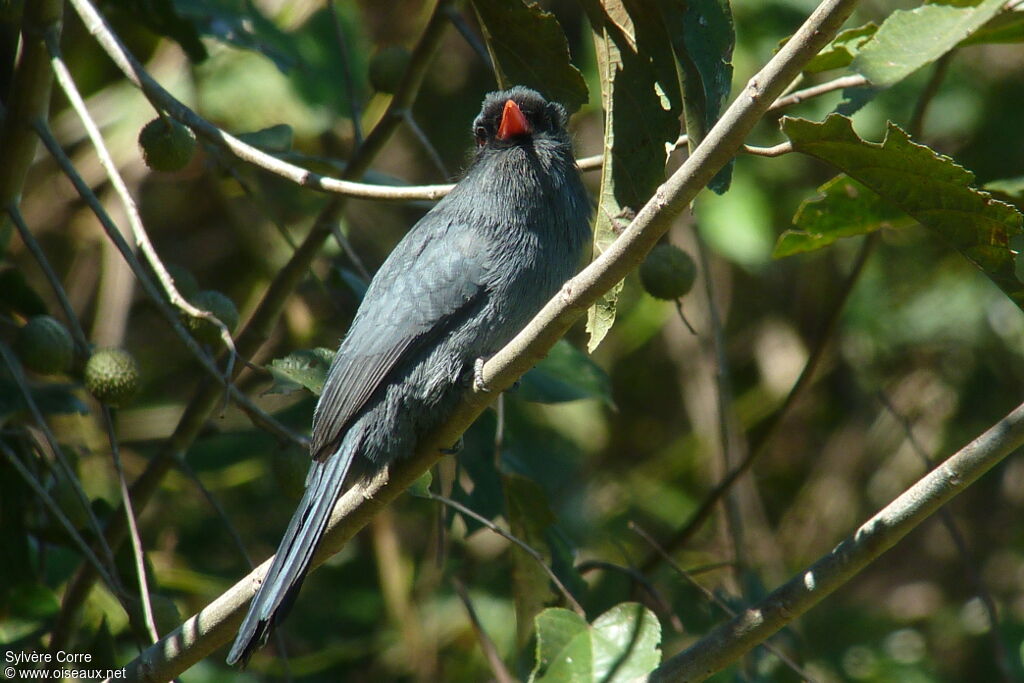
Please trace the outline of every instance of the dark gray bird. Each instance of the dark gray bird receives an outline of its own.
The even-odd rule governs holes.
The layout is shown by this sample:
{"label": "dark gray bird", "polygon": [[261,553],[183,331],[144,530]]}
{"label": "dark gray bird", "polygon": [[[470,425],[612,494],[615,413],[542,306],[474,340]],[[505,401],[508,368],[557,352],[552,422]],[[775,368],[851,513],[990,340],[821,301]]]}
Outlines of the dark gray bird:
{"label": "dark gray bird", "polygon": [[479,362],[502,348],[574,273],[589,234],[590,205],[573,156],[564,107],[525,87],[488,94],[472,127],[477,145],[476,156],[462,180],[404,236],[375,275],[333,362],[313,418],[312,459],[305,492],[227,658],[228,664],[245,663],[287,612],[302,583],[337,498],[351,482],[413,452],[418,438],[443,423],[477,374]]}

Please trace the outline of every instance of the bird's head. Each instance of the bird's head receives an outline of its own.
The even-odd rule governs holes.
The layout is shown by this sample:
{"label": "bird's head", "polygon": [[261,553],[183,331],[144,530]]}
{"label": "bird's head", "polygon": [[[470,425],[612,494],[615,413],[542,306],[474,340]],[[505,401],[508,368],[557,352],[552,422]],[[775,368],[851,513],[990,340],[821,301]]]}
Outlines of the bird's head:
{"label": "bird's head", "polygon": [[507,90],[491,93],[486,96],[480,113],[473,123],[473,133],[479,149],[499,149],[522,145],[541,140],[569,144],[569,137],[566,129],[567,117],[566,111],[560,104],[548,101],[534,90],[521,86],[517,86]]}

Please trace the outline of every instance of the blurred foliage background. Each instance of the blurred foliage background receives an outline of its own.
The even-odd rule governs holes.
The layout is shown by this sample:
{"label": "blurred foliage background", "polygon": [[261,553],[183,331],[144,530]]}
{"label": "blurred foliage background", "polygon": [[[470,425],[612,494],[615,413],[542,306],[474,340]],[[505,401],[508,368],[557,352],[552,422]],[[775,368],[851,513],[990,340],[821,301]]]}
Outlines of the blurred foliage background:
{"label": "blurred foliage background", "polygon": [[[687,330],[673,304],[652,299],[631,276],[622,293],[617,324],[592,358],[608,377],[584,399],[542,405],[511,393],[503,409],[502,468],[536,481],[557,522],[547,530],[574,559],[640,567],[652,552],[630,523],[667,542],[724,474],[715,395],[716,357],[703,277],[713,278],[741,452],[786,397],[838,300],[863,238],[845,239],[822,251],[773,261],[772,248],[798,208],[835,171],[795,153],[780,158],[740,157],[729,193],[704,193],[668,238],[696,256],[695,232],[709,245],[709,262],[682,306],[697,335]],[[960,447],[1020,402],[1024,380],[1024,315],[985,276],[924,228],[883,231],[839,318],[811,387],[788,413],[767,451],[731,498],[743,528],[730,529],[721,511],[672,557],[734,608],[756,599],[822,554],[926,471],[922,454],[938,459]],[[773,641],[822,681],[983,681],[1024,677],[1024,462],[1011,457],[948,508],[967,546],[959,550],[938,516]],[[432,501],[405,495],[308,581],[284,629],[290,675],[300,681],[488,680],[492,675],[451,578],[463,581],[482,624],[517,677],[529,673],[533,654],[517,640],[510,543]],[[180,43],[160,37],[153,3],[111,0],[100,5],[121,37],[161,84],[221,128],[239,134],[287,123],[295,137],[285,158],[334,175],[355,146],[354,103],[366,132],[389,102],[367,82],[370,60],[382,48],[414,45],[433,6],[419,0],[338,2],[329,10],[321,0],[173,3],[203,35],[204,60],[192,62]],[[151,238],[164,261],[191,271],[201,287],[227,293],[245,320],[327,199],[247,166],[205,145],[182,172],[153,173],[143,163],[135,138],[155,111],[104,55],[72,11],[67,11],[61,43],[68,65],[139,205]],[[137,400],[116,413],[116,430],[130,481],[169,435],[204,374],[143,296],[92,215],[51,158],[40,152],[26,182],[20,210],[57,272],[94,345],[127,347],[139,360],[142,382]],[[1024,50],[1010,43],[963,48],[951,59],[918,138],[977,173],[979,184],[1024,174]],[[235,407],[226,407],[185,456],[257,563],[273,552],[300,492],[306,454],[255,428]],[[250,569],[233,538],[192,478],[173,470],[139,518],[162,634],[213,600]],[[304,347],[336,347],[358,304],[363,267],[371,273],[428,205],[350,200],[340,224],[359,262],[330,240],[285,309],[256,365]],[[470,43],[450,26],[410,114],[418,127],[403,125],[376,158],[368,181],[450,182],[468,162],[469,126],[495,76]],[[44,645],[79,553],[5,460],[0,465],[0,531],[12,560],[1,567],[0,643],[15,651]],[[585,605],[592,617],[630,597],[647,602],[661,619],[665,655],[681,650],[724,616],[664,562],[644,565],[662,605],[617,572],[591,566]],[[68,396],[90,410],[51,415],[51,423],[100,517],[120,502],[99,410],[87,392],[75,387]],[[735,1],[734,89],[752,75],[815,6],[811,0]],[[578,157],[601,153],[603,122],[591,30],[578,3],[555,0],[541,4],[558,18],[591,97],[571,122]],[[97,586],[86,603],[72,647],[124,662],[138,645],[113,597]],[[120,222],[124,219],[78,119],[57,90],[51,103],[52,127],[79,170]],[[888,119],[907,127],[930,68],[882,92],[853,118],[859,135],[879,141]],[[272,384],[266,371],[247,371],[240,386],[299,433],[309,429],[314,399],[309,393],[264,393]],[[227,669],[219,652],[180,677],[185,682],[282,679],[286,665],[271,646],[244,673]],[[50,311],[60,311],[38,266],[17,236],[2,234],[3,267],[19,270]],[[463,501],[487,516],[499,511],[500,485],[482,475],[470,483],[449,458],[442,466]],[[471,472],[493,457],[498,416],[490,411],[469,432],[461,469]],[[716,680],[797,680],[796,675],[762,652]],[[842,99],[837,91],[785,112],[819,120]],[[863,2],[849,26],[884,19],[898,3]],[[77,502],[55,474],[40,475],[73,517]],[[771,146],[782,139],[770,116],[748,142]],[[997,606],[1000,622],[994,632],[976,586],[981,582]],[[3,438],[29,419],[5,409]],[[5,313],[0,338],[11,339],[19,319]],[[578,349],[587,344],[581,325],[569,337]],[[472,11],[466,10],[465,29],[479,35]]]}

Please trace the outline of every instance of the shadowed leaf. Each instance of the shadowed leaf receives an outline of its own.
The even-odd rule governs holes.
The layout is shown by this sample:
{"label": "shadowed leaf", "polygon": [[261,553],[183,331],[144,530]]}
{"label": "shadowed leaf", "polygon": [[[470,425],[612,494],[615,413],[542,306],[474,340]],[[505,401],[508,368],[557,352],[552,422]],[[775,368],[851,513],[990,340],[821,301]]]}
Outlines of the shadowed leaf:
{"label": "shadowed leaf", "polygon": [[589,100],[587,87],[581,74],[571,63],[565,35],[554,15],[543,10],[535,3],[526,3],[521,0],[471,0],[477,14],[500,87],[505,88],[515,85],[524,85],[535,89],[551,100],[559,102],[572,114]]}

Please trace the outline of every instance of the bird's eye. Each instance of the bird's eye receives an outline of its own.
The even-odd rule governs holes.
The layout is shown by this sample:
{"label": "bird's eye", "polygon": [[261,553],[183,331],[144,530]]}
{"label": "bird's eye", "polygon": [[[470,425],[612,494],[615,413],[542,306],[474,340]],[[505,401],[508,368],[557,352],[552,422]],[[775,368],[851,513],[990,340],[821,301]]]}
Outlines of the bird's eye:
{"label": "bird's eye", "polygon": [[480,125],[474,128],[474,133],[475,139],[478,146],[482,146],[486,141],[487,135],[487,131],[485,127]]}

